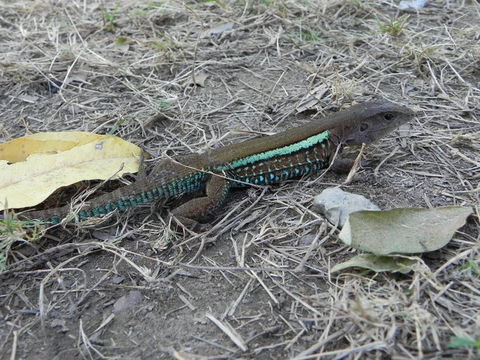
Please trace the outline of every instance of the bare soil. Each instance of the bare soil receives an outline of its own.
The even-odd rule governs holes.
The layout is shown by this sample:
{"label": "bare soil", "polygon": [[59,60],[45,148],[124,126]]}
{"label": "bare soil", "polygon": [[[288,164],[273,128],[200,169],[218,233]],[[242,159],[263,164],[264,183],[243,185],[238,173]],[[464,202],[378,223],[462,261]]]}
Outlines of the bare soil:
{"label": "bare soil", "polygon": [[200,151],[264,134],[270,134],[366,100],[383,98],[413,108],[418,114],[408,126],[369,148],[365,165],[343,189],[366,196],[383,208],[473,205],[476,213],[445,248],[422,256],[423,265],[408,275],[352,270],[331,274],[331,267],[357,253],[337,239],[338,231],[312,208],[312,197],[327,187],[344,183],[345,177],[329,173],[320,178],[307,178],[279,186],[232,193],[229,203],[211,219],[211,230],[199,233],[175,231],[166,223],[166,207],[145,207],[89,225],[73,224],[47,232],[41,239],[11,249],[7,268],[0,275],[0,359],[9,359],[377,359],[478,359],[480,334],[479,180],[480,174],[480,6],[478,1],[432,1],[420,10],[399,11],[397,1],[179,1],[22,0],[0,2],[0,142],[36,132],[72,130],[114,134],[135,143],[157,158]]}

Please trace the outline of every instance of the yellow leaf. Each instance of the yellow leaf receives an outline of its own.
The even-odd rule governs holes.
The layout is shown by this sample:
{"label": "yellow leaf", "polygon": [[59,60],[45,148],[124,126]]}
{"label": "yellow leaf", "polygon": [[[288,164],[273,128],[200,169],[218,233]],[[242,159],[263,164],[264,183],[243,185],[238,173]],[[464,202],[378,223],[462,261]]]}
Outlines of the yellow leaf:
{"label": "yellow leaf", "polygon": [[10,208],[22,208],[36,205],[43,201],[58,188],[84,180],[117,178],[126,173],[133,173],[138,171],[138,158],[142,152],[139,147],[117,137],[93,134],[82,132],[58,132],[56,133],[40,133],[13,140],[0,145],[0,210],[5,209],[6,205]]}
{"label": "yellow leaf", "polygon": [[6,160],[10,162],[17,162],[26,160],[27,157],[33,154],[42,153],[53,154],[71,149],[71,148],[104,138],[106,136],[85,132],[44,132],[30,135],[15,139],[0,145],[0,160]]}

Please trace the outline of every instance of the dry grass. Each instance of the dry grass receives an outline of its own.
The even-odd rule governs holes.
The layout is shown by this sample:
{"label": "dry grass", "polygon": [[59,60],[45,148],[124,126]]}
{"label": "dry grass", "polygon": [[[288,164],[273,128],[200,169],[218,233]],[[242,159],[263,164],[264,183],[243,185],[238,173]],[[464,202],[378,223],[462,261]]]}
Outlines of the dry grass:
{"label": "dry grass", "polygon": [[[311,208],[311,197],[325,187],[345,180],[332,174],[275,187],[233,194],[228,205],[216,217],[211,230],[200,234],[172,232],[161,216],[146,209],[118,217],[118,221],[49,232],[44,240],[11,252],[15,263],[1,275],[0,310],[0,357],[5,359],[124,358],[147,359],[172,358],[198,358],[386,359],[475,358],[479,357],[480,309],[479,211],[480,151],[480,7],[476,1],[437,1],[416,12],[403,13],[395,8],[396,1],[186,1],[19,1],[0,4],[0,105],[2,116],[0,135],[2,141],[37,131],[82,130],[115,134],[136,143],[157,157],[216,147],[248,138],[253,133],[272,133],[304,121],[306,115],[296,110],[308,108],[327,114],[353,102],[382,97],[410,106],[419,114],[399,139],[390,138],[369,149],[368,157],[375,165],[364,168],[345,189],[368,196],[384,208],[408,206],[474,205],[477,213],[447,247],[423,257],[423,264],[411,275],[374,274],[353,271],[333,276],[328,269],[354,253],[335,239],[338,232]],[[122,313],[111,311],[118,299],[134,290],[139,290],[144,300]],[[464,339],[455,346],[448,347],[454,336]],[[378,170],[374,166],[387,158]],[[203,87],[193,85],[205,81]]]}

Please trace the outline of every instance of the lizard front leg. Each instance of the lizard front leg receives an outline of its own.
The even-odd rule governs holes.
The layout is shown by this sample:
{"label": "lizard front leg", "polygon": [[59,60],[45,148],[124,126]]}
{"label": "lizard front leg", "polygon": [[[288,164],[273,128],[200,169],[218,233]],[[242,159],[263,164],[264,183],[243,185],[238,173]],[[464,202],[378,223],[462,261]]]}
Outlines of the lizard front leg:
{"label": "lizard front leg", "polygon": [[185,225],[192,225],[196,224],[195,219],[200,218],[206,215],[222,205],[226,198],[230,188],[230,181],[224,177],[213,174],[206,182],[206,196],[204,196],[192,199],[177,207],[171,211],[172,215]]}

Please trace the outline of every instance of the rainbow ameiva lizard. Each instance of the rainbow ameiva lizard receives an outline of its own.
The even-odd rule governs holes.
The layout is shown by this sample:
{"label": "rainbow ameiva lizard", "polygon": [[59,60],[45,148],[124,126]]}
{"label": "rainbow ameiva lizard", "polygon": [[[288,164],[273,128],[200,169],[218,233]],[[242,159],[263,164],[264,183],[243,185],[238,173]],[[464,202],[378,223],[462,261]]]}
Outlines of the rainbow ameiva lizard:
{"label": "rainbow ameiva lizard", "polygon": [[[347,109],[270,136],[261,137],[222,147],[200,154],[193,153],[162,160],[145,176],[139,178],[136,182],[87,201],[76,214],[76,218],[80,221],[93,217],[100,217],[117,210],[122,211],[144,204],[189,193],[198,195],[172,210],[173,215],[180,218],[195,219],[213,211],[223,203],[231,188],[244,188],[250,185],[270,185],[312,174],[329,167],[337,150],[346,146],[368,144],[381,138],[412,118],[414,114],[408,108],[383,100],[356,104]],[[23,213],[21,217],[49,224],[59,224],[71,211],[70,204],[59,208]]]}

